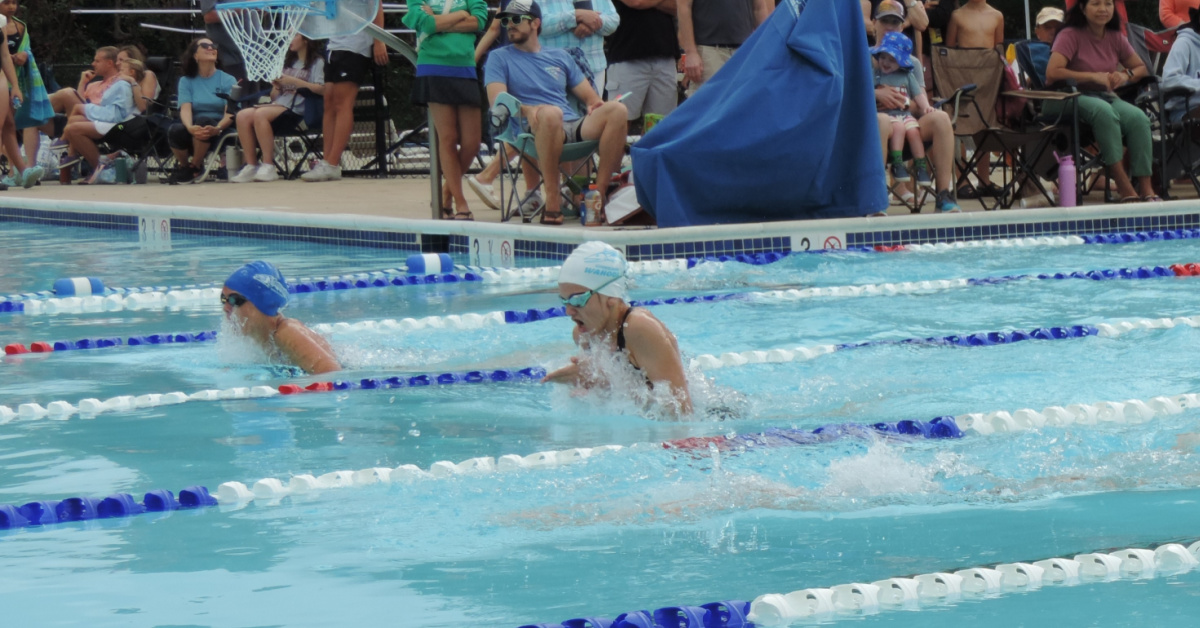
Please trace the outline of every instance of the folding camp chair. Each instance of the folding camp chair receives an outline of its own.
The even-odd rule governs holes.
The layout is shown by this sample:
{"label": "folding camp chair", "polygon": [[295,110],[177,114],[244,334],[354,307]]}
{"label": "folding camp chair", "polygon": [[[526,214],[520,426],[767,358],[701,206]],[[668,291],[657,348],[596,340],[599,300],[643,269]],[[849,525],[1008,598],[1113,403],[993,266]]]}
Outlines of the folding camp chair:
{"label": "folding camp chair", "polygon": [[287,179],[293,179],[299,176],[301,171],[311,159],[323,159],[322,132],[324,109],[324,101],[322,96],[314,93],[306,88],[302,88],[296,91],[304,97],[304,108],[302,120],[294,126],[287,127],[281,126],[280,117],[272,124],[275,135],[275,151],[280,172]]}
{"label": "folding camp chair", "polygon": [[[543,212],[544,207],[529,202],[539,188],[528,189],[523,196],[517,192],[518,182],[522,175],[522,168],[511,166],[505,145],[510,145],[516,150],[521,162],[531,165],[545,184],[545,178],[539,167],[534,135],[528,130],[528,122],[521,114],[521,103],[509,93],[503,92],[497,96],[490,111],[490,123],[495,137],[501,144],[500,158],[502,166],[500,180],[500,195],[502,206],[502,221],[507,221],[518,214],[526,224]],[[589,175],[593,165],[593,157],[599,147],[599,141],[565,143],[559,160],[560,164],[577,163],[576,169],[564,175],[569,178],[587,170]],[[545,194],[560,192],[547,190]],[[506,180],[508,184],[507,193],[505,189]]]}
{"label": "folding camp chair", "polygon": [[1134,50],[1141,58],[1152,75],[1160,75],[1165,59],[1177,37],[1178,26],[1176,27],[1157,32],[1136,24],[1127,23],[1127,36]]}

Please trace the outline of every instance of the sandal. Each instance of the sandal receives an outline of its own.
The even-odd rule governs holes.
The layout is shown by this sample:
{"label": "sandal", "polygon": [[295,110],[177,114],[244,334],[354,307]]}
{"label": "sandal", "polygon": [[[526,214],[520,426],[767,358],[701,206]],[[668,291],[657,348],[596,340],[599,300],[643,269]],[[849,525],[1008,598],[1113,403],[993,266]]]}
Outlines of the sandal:
{"label": "sandal", "polygon": [[564,218],[562,212],[560,211],[553,214],[547,212],[543,212],[539,222],[544,225],[562,225]]}
{"label": "sandal", "polygon": [[1141,202],[1145,200],[1138,196],[1134,195],[1135,196],[1130,196],[1122,197],[1119,202],[1123,204],[1128,203],[1134,203]]}
{"label": "sandal", "polygon": [[452,219],[459,221],[472,221],[474,220],[472,212],[469,211],[465,212],[460,212],[454,213]]}
{"label": "sandal", "polygon": [[1163,202],[1163,200],[1160,196],[1152,194],[1152,195],[1141,197],[1141,202]]}

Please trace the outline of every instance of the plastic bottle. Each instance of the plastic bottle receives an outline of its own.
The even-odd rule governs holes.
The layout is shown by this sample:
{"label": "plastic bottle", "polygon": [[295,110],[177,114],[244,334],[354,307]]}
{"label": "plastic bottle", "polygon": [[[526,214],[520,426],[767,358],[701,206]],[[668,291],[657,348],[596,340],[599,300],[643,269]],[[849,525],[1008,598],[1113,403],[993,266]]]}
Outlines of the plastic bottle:
{"label": "plastic bottle", "polygon": [[1072,207],[1076,206],[1076,170],[1072,155],[1069,154],[1060,156],[1056,151],[1054,155],[1058,161],[1059,165],[1059,174],[1058,178],[1059,190],[1059,207]]}
{"label": "plastic bottle", "polygon": [[603,224],[601,213],[601,198],[598,190],[596,184],[591,184],[584,196],[583,203],[583,211],[580,212],[586,226],[599,226]]}

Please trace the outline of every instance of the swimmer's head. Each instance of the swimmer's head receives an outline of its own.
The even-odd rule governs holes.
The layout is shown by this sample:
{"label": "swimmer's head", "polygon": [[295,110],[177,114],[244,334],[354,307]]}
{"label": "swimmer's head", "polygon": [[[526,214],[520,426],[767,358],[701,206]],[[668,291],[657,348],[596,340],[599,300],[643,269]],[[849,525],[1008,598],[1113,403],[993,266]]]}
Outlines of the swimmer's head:
{"label": "swimmer's head", "polygon": [[266,316],[275,316],[279,310],[287,305],[289,298],[288,286],[285,279],[280,272],[273,264],[261,260],[246,264],[233,273],[225,282],[226,290],[222,296],[223,303],[236,309],[240,305],[233,305],[238,300],[234,295],[242,297]]}
{"label": "swimmer's head", "polygon": [[590,241],[579,245],[564,262],[561,268],[558,280],[558,284],[574,284],[603,295],[627,300],[627,261],[622,253],[606,243],[597,241]]}

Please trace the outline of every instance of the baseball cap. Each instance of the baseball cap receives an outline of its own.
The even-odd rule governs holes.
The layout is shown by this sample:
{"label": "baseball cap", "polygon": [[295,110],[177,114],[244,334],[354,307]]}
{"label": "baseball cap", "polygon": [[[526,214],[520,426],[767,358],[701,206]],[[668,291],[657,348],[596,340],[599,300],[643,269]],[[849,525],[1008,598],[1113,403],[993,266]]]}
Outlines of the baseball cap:
{"label": "baseball cap", "polygon": [[1053,7],[1043,7],[1036,16],[1035,25],[1040,26],[1048,22],[1053,21],[1064,22],[1064,10]]}
{"label": "baseball cap", "polygon": [[879,45],[869,50],[873,56],[882,53],[890,54],[902,69],[912,69],[912,43],[906,36],[898,32],[886,32]]}
{"label": "baseball cap", "polygon": [[537,2],[533,0],[512,0],[507,6],[498,13],[498,16],[510,16],[515,17],[527,15],[540,19],[542,16],[541,10]]}
{"label": "baseball cap", "polygon": [[906,14],[905,9],[903,4],[897,0],[882,0],[877,7],[875,15],[876,20],[880,19],[886,16],[890,16],[895,17],[901,20],[905,20]]}

